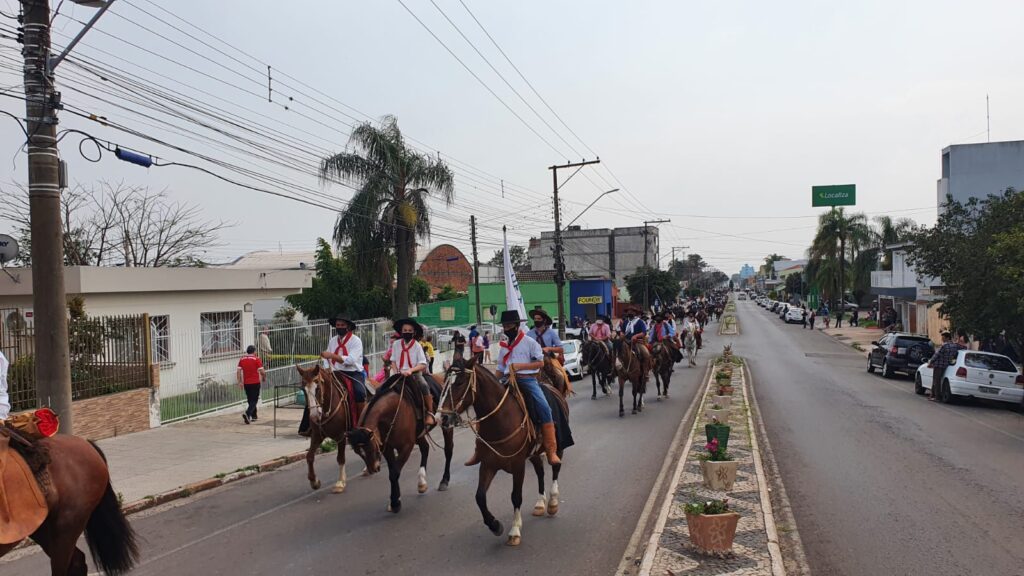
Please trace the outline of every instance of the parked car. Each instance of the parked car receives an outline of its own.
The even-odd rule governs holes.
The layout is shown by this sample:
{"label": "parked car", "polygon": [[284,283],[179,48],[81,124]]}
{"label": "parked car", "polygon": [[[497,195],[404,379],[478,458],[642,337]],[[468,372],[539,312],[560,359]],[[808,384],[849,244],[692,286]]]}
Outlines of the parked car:
{"label": "parked car", "polygon": [[570,327],[565,328],[566,339],[581,339],[582,333],[583,332],[581,328]]}
{"label": "parked car", "polygon": [[788,303],[782,303],[776,311],[777,316],[782,320],[786,320],[786,315],[788,311],[791,307]]}
{"label": "parked car", "polygon": [[[1024,396],[1024,377],[1010,358],[999,354],[968,350],[960,350],[955,363],[945,370],[941,388],[936,397],[940,402],[949,403],[959,398],[974,397],[1019,404]],[[925,363],[918,368],[915,377],[915,393],[922,395],[932,388],[933,370]]]}
{"label": "parked car", "polygon": [[564,340],[562,344],[565,360],[564,367],[571,380],[578,380],[583,377],[581,357],[581,351],[582,345],[581,341],[573,339],[574,340]]}
{"label": "parked car", "polygon": [[872,343],[873,347],[869,353],[867,371],[872,374],[876,368],[880,368],[884,378],[892,378],[896,372],[902,372],[908,375],[913,375],[922,363],[926,362],[934,354],[934,346],[927,336],[895,332],[886,334],[878,341]]}
{"label": "parked car", "polygon": [[790,307],[787,312],[785,318],[786,323],[803,323],[805,317],[806,311],[798,307]]}
{"label": "parked car", "polygon": [[448,351],[451,346],[451,340],[456,332],[461,332],[468,340],[469,332],[469,328],[453,327],[449,328],[440,328],[435,330],[435,345],[439,351]]}
{"label": "parked car", "polygon": [[747,294],[744,292],[740,292],[737,297],[737,300],[747,300],[748,298]]}

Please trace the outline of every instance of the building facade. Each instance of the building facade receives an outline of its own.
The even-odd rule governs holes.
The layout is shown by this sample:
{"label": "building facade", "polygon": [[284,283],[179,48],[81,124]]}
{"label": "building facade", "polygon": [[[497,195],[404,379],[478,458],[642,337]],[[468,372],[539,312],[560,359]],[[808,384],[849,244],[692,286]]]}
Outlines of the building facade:
{"label": "building facade", "polygon": [[938,278],[921,276],[908,261],[904,246],[889,246],[892,250],[892,269],[888,271],[872,271],[871,276],[871,293],[877,297],[876,304],[880,319],[888,309],[895,310],[897,319],[905,332],[929,335],[934,342],[940,342],[940,331],[949,325],[940,317],[938,304],[941,300],[941,282]]}
{"label": "building facade", "polygon": [[443,244],[432,248],[419,265],[417,271],[417,276],[427,282],[431,289],[431,296],[435,295],[442,291],[445,285],[451,285],[455,292],[464,293],[473,281],[473,269],[472,265],[465,255],[455,246],[448,244]]}
{"label": "building facade", "polygon": [[937,205],[941,211],[948,194],[957,202],[965,202],[973,197],[984,198],[991,194],[999,194],[1011,187],[1017,190],[1024,190],[1024,141],[1009,141],[988,143],[953,145],[943,149],[941,159],[941,177],[937,183]]}
{"label": "building facade", "polygon": [[[582,278],[610,278],[620,287],[624,286],[626,276],[633,274],[646,263],[651,266],[658,267],[660,246],[658,229],[654,226],[642,227],[586,229],[574,225],[562,233],[563,253],[567,273]],[[540,238],[530,239],[529,258],[533,269],[554,270],[554,231],[542,233]]]}

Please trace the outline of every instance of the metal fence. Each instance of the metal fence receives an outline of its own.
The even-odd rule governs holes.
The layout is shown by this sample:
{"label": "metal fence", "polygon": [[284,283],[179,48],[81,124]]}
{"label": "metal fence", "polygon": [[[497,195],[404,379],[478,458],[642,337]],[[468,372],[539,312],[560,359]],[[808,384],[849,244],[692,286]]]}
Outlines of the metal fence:
{"label": "metal fence", "polygon": [[[76,318],[69,321],[69,349],[72,385],[72,400],[80,400],[149,386],[148,356],[146,352],[147,320],[146,315],[125,315]],[[34,327],[26,318],[24,311],[17,309],[0,309],[0,349],[9,360],[8,387],[12,411],[19,411],[49,404],[46,398],[38,398],[35,378]]]}

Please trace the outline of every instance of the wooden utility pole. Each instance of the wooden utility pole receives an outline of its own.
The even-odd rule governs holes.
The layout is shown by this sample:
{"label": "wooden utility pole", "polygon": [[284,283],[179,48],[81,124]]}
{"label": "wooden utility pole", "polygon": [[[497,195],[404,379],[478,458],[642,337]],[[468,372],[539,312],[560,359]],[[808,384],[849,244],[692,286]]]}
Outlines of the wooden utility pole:
{"label": "wooden utility pole", "polygon": [[61,106],[59,92],[54,91],[54,77],[50,64],[50,8],[48,0],[21,0],[24,17],[24,88],[26,103],[26,116],[29,194],[35,353],[34,372],[37,396],[40,405],[51,407],[61,418],[60,433],[73,433],[71,381],[64,273],[64,259],[61,216],[60,164],[56,136],[58,120],[56,115]]}
{"label": "wooden utility pole", "polygon": [[557,292],[558,322],[558,333],[560,338],[565,338],[565,315],[564,288],[566,280],[562,241],[562,232],[560,224],[560,208],[558,195],[560,186],[557,172],[559,168],[566,168],[575,167],[576,171],[566,179],[566,182],[587,165],[600,163],[600,159],[585,161],[549,166],[553,176],[553,199],[555,228],[554,233],[554,240],[555,280]]}
{"label": "wooden utility pole", "polygon": [[476,312],[477,318],[476,322],[478,325],[482,324],[482,307],[480,297],[479,262],[478,262],[477,239],[475,215],[471,215],[470,219],[471,223],[471,238],[473,262],[476,305]]}

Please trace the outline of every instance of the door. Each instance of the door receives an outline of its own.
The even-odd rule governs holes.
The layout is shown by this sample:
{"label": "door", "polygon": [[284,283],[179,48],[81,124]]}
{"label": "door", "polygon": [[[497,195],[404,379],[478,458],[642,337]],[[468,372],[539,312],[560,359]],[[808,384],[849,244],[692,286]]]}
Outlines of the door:
{"label": "door", "polygon": [[887,334],[881,338],[881,340],[877,341],[877,345],[871,350],[870,354],[872,363],[880,366],[888,348],[889,339],[893,336]]}

